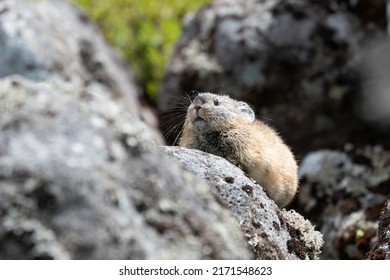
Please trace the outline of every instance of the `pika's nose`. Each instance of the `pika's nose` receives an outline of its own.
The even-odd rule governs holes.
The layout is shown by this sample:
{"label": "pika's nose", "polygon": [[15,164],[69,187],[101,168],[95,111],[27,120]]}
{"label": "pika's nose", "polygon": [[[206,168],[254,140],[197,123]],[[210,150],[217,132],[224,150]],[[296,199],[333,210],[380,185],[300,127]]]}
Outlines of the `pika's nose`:
{"label": "pika's nose", "polygon": [[200,99],[195,99],[193,105],[195,110],[197,111],[202,108],[203,103]]}

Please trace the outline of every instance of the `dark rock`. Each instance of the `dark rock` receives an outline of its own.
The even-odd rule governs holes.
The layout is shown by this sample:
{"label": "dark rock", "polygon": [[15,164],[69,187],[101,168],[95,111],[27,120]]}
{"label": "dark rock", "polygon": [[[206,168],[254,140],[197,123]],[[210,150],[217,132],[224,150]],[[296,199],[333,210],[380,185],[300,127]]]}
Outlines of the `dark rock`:
{"label": "dark rock", "polygon": [[390,260],[390,250],[389,246],[390,242],[390,200],[388,200],[385,206],[381,212],[379,220],[378,235],[378,241],[375,245],[373,249],[366,254],[366,259],[377,260]]}
{"label": "dark rock", "polygon": [[193,172],[200,178],[206,181],[222,203],[230,208],[237,219],[248,242],[255,254],[257,259],[314,259],[318,257],[323,243],[320,232],[315,231],[313,226],[299,214],[292,210],[288,211],[279,209],[276,205],[266,194],[261,187],[252,180],[245,176],[242,170],[233,165],[224,159],[201,151],[188,149],[179,147],[163,147],[162,149],[171,156],[181,162],[187,170]]}
{"label": "dark rock", "polygon": [[321,259],[363,259],[366,254],[374,245],[377,240],[376,236],[379,214],[390,192],[390,189],[386,187],[390,178],[390,153],[377,146],[373,147],[357,148],[348,145],[344,152],[326,150],[309,153],[302,161],[300,168],[301,186],[295,202],[292,207],[309,219],[324,236],[325,243]]}
{"label": "dark rock", "polygon": [[[368,143],[374,139],[378,144],[377,134],[370,130],[362,113],[357,109],[360,101],[358,97],[361,90],[361,70],[365,67],[361,60],[361,49],[366,43],[374,38],[386,36],[386,22],[385,1],[279,1],[215,0],[196,13],[188,15],[183,26],[183,32],[167,68],[164,80],[159,90],[158,103],[162,120],[170,126],[180,123],[177,116],[169,113],[181,101],[179,97],[194,90],[226,94],[249,103],[254,107],[255,113],[280,131],[282,136],[298,155],[321,148],[342,148],[346,142],[358,143]],[[383,144],[389,145],[388,139],[382,139]],[[176,137],[172,134],[170,141]]]}
{"label": "dark rock", "polygon": [[86,92],[75,87],[37,83],[20,78],[13,77],[0,79],[0,128],[2,132],[0,136],[0,259],[245,259],[252,258],[237,223],[229,211],[216,202],[207,185],[199,181],[191,174],[185,171],[156,148],[151,130],[135,116],[99,92]]}

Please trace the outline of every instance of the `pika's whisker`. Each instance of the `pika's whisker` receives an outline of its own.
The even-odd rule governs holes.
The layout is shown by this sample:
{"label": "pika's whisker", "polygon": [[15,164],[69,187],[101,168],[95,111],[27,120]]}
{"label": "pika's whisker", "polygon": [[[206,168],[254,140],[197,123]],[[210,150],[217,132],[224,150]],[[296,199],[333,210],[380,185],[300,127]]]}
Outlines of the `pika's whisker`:
{"label": "pika's whisker", "polygon": [[[283,143],[277,132],[265,123],[255,119],[255,114],[249,105],[244,102],[239,102],[225,95],[217,95],[210,93],[200,93],[193,102],[197,106],[190,106],[186,119],[191,125],[184,124],[183,131],[180,138],[179,145],[188,148],[197,149],[223,157],[232,163],[239,166],[251,177],[260,184],[279,207],[285,207],[294,197],[298,187],[298,165],[289,147]],[[195,117],[202,113],[203,121],[197,122]]]}

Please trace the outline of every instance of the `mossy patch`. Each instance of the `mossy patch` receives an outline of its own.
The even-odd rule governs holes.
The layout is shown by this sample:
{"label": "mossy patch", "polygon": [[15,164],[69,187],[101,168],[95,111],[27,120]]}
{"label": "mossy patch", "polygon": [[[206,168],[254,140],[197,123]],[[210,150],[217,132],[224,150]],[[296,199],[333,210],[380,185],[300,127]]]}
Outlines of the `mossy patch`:
{"label": "mossy patch", "polygon": [[114,45],[124,56],[129,63],[135,75],[141,86],[153,101],[155,97],[158,83],[162,78],[165,66],[172,52],[174,44],[181,32],[181,22],[184,15],[190,11],[194,11],[202,5],[211,1],[209,0],[167,0],[155,1],[133,0],[115,0],[111,1],[101,0],[73,0],[73,2],[83,7],[92,20],[95,21],[102,30],[108,41]]}

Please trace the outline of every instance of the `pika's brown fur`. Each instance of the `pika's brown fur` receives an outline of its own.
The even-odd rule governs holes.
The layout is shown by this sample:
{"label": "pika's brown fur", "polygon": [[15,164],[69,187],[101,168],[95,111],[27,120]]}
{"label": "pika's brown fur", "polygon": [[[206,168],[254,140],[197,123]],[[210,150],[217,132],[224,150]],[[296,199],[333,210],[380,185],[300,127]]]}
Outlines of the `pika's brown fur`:
{"label": "pika's brown fur", "polygon": [[178,145],[200,150],[226,158],[227,160],[243,169],[248,175],[260,184],[279,207],[285,207],[295,196],[298,186],[298,167],[293,155],[289,148],[272,128],[255,119],[253,110],[244,102],[234,100],[227,96],[222,96],[210,93],[200,93],[194,100],[188,109],[182,135]]}

